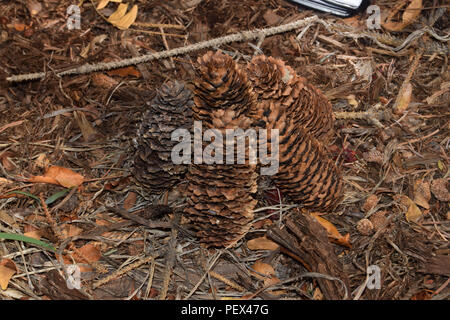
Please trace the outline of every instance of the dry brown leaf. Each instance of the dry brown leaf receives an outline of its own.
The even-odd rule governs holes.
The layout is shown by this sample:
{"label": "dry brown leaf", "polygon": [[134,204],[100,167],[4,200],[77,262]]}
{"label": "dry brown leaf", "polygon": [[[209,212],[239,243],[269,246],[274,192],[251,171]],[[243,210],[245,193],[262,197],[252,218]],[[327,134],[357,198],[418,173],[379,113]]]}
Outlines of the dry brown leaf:
{"label": "dry brown leaf", "polygon": [[47,183],[60,185],[69,188],[78,186],[82,184],[84,180],[83,176],[67,168],[56,166],[52,166],[45,172],[44,176],[33,176],[28,179],[28,182],[41,183]]}
{"label": "dry brown leaf", "polygon": [[71,224],[67,225],[66,226],[62,231],[62,235],[63,239],[79,235],[83,232],[83,229]]}
{"label": "dry brown leaf", "polygon": [[141,74],[135,67],[131,66],[127,67],[126,67],[113,70],[107,72],[108,75],[113,76],[118,76],[122,77],[133,76],[137,78],[138,78],[142,75]]}
{"label": "dry brown leaf", "polygon": [[94,85],[101,88],[108,89],[109,89],[116,86],[119,82],[113,78],[108,76],[108,75],[100,73],[96,73],[92,75],[92,80]]}
{"label": "dry brown leaf", "polygon": [[407,211],[405,214],[406,220],[409,222],[417,222],[422,216],[422,212],[416,204],[411,200],[409,200],[409,206]]}
{"label": "dry brown leaf", "polygon": [[38,230],[34,230],[26,232],[25,231],[24,235],[31,238],[38,240],[40,240],[41,236],[42,236],[40,231]]}
{"label": "dry brown leaf", "polygon": [[100,10],[104,8],[108,5],[109,2],[121,3],[123,1],[121,0],[99,0],[99,2],[96,8],[98,10]]}
{"label": "dry brown leaf", "polygon": [[310,214],[327,230],[328,236],[330,240],[341,245],[351,248],[349,234],[343,236],[340,234],[335,226],[327,220],[319,216],[318,214],[311,212]]}
{"label": "dry brown leaf", "polygon": [[14,25],[13,26],[16,31],[20,32],[24,31],[27,27],[25,24],[19,23],[14,23]]}
{"label": "dry brown leaf", "polygon": [[271,278],[275,276],[275,272],[272,266],[266,263],[264,263],[259,260],[253,264],[252,269],[255,271],[250,271],[251,274],[257,278],[262,280],[266,278],[267,277]]}
{"label": "dry brown leaf", "polygon": [[80,258],[76,257],[75,259],[79,262],[86,263],[84,262],[92,263],[98,261],[101,257],[100,245],[92,242],[90,242],[77,250],[77,256],[80,255]]}
{"label": "dry brown leaf", "polygon": [[136,5],[134,5],[131,10],[116,22],[112,24],[114,25],[118,28],[122,30],[126,30],[127,29],[135,22],[137,15],[138,10],[138,6]]}
{"label": "dry brown leaf", "polygon": [[110,15],[107,21],[114,25],[116,23],[122,18],[124,17],[128,8],[128,4],[126,2],[125,4],[121,3],[120,3],[116,11]]}
{"label": "dry brown leaf", "polygon": [[411,101],[412,91],[412,86],[410,82],[408,82],[403,85],[402,86],[398,94],[397,99],[394,106],[393,105],[393,109],[396,114],[400,114],[404,112],[408,107]]}
{"label": "dry brown leaf", "polygon": [[251,250],[271,250],[273,251],[278,249],[279,245],[263,236],[258,238],[252,239],[247,242],[247,247]]}
{"label": "dry brown leaf", "polygon": [[17,268],[14,262],[10,259],[5,259],[5,258],[0,261],[0,287],[2,290],[6,290],[8,286],[9,282],[13,275],[17,272]]}
{"label": "dry brown leaf", "polygon": [[430,209],[430,207],[429,202],[431,198],[430,185],[429,183],[422,180],[416,180],[414,184],[414,202],[418,205],[426,209]]}
{"label": "dry brown leaf", "polygon": [[395,6],[392,11],[388,16],[385,22],[382,23],[382,27],[390,31],[400,31],[413,22],[417,19],[421,12],[422,6],[422,0],[409,0],[409,5],[405,9],[404,13],[402,15],[402,21],[393,21],[393,19],[404,6],[405,2],[403,2]]}

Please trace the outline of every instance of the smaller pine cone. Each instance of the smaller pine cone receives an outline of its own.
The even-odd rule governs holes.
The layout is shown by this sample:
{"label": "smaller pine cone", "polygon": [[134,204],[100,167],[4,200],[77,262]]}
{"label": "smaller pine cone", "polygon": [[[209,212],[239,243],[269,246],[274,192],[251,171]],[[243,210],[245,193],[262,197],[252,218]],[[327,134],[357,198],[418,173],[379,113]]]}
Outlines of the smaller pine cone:
{"label": "smaller pine cone", "polygon": [[245,71],[241,70],[231,57],[224,54],[220,51],[214,52],[210,51],[198,59],[198,65],[194,82],[195,86],[195,91],[193,111],[195,120],[203,122],[203,126],[208,128],[212,127],[217,128],[217,124],[212,124],[213,119],[226,123],[228,127],[242,125],[242,116],[247,115],[250,109],[255,106],[256,98],[255,94],[250,94],[250,90],[251,85],[247,78]]}
{"label": "smaller pine cone", "polygon": [[182,164],[175,165],[171,159],[171,152],[173,147],[180,142],[171,140],[171,135],[174,130],[181,128],[191,131],[193,122],[192,117],[192,92],[181,82],[176,81],[163,85],[151,102],[149,108],[144,115],[135,140],[135,152],[133,173],[137,183],[143,186],[148,191],[157,194],[167,191],[182,180],[187,170],[187,166]]}
{"label": "smaller pine cone", "polygon": [[[243,164],[192,164],[189,168],[188,174],[187,201],[188,205],[185,210],[185,216],[187,221],[195,231],[201,243],[207,247],[223,247],[235,243],[244,236],[250,228],[254,216],[253,211],[257,203],[253,196],[257,189],[257,179],[256,164],[249,164],[249,150],[246,150]],[[195,78],[194,119],[202,121],[202,129],[213,128],[223,135],[225,142],[226,130],[239,128],[245,130],[252,126],[251,119],[244,114],[254,105],[255,99],[246,76],[229,56],[223,54],[219,51],[215,53],[209,52],[199,59],[199,69]],[[223,151],[227,148],[217,140],[212,143],[203,143],[203,150],[212,145],[216,146],[214,154],[218,154],[225,161]],[[237,155],[236,144],[234,144],[234,154]]]}

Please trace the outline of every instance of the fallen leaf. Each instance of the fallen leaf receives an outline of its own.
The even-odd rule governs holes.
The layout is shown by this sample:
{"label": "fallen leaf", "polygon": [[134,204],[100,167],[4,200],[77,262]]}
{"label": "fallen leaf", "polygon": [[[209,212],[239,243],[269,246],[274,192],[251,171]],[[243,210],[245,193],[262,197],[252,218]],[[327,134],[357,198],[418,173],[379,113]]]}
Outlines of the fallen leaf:
{"label": "fallen leaf", "polygon": [[72,224],[69,224],[61,231],[63,239],[79,235],[83,232],[83,229],[80,228]]}
{"label": "fallen leaf", "polygon": [[351,248],[350,239],[350,235],[346,233],[345,237],[340,234],[335,226],[327,220],[321,217],[316,213],[312,212],[309,213],[327,230],[328,236],[330,240],[341,245]]}
{"label": "fallen leaf", "polygon": [[277,24],[283,19],[272,10],[268,9],[263,15],[263,19],[265,20],[266,24],[270,26],[273,25]]}
{"label": "fallen leaf", "polygon": [[410,82],[408,82],[403,85],[402,86],[398,94],[397,99],[394,106],[393,105],[393,110],[396,114],[400,114],[404,112],[408,107],[410,103],[411,99],[412,91],[412,86]]}
{"label": "fallen leaf", "polygon": [[424,182],[423,180],[416,180],[414,184],[414,202],[418,205],[426,209],[430,209],[430,207],[429,202],[431,198],[430,185],[428,182]]}
{"label": "fallen leaf", "polygon": [[409,206],[407,211],[405,215],[408,222],[417,222],[420,218],[422,216],[422,212],[416,204],[411,200],[410,201]]}
{"label": "fallen leaf", "polygon": [[90,242],[77,250],[77,256],[80,255],[80,257],[78,258],[74,258],[79,262],[85,262],[92,263],[98,261],[101,257],[101,253],[99,244],[94,243]]}
{"label": "fallen leaf", "polygon": [[400,31],[413,22],[418,18],[421,12],[422,6],[422,0],[409,0],[409,5],[405,9],[402,15],[401,21],[394,21],[394,18],[404,6],[408,2],[402,2],[395,6],[382,24],[383,28],[384,28],[390,31]]}
{"label": "fallen leaf", "polygon": [[107,72],[108,75],[113,76],[118,76],[122,77],[133,76],[137,78],[138,78],[142,75],[141,74],[135,67],[131,66],[127,67],[126,67],[113,70]]}
{"label": "fallen leaf", "polygon": [[17,272],[17,268],[13,261],[10,259],[2,259],[0,262],[0,287],[2,290],[6,290],[8,286],[9,282],[13,275]]}
{"label": "fallen leaf", "polygon": [[251,250],[271,250],[273,251],[278,249],[279,245],[263,236],[258,238],[252,239],[247,242],[247,247]]}
{"label": "fallen leaf", "polygon": [[27,26],[25,24],[19,23],[14,23],[14,25],[13,26],[15,30],[21,32],[25,30]]}
{"label": "fallen leaf", "polygon": [[108,75],[100,73],[96,73],[92,75],[92,80],[94,85],[101,88],[108,89],[109,89],[117,85],[119,82],[113,78],[108,76]]}
{"label": "fallen leaf", "polygon": [[28,182],[41,183],[47,183],[60,185],[69,188],[78,186],[82,184],[84,180],[83,176],[67,168],[56,166],[52,166],[45,172],[44,176],[33,176],[28,179]]}
{"label": "fallen leaf", "polygon": [[118,21],[125,15],[128,8],[128,4],[126,4],[120,3],[116,11],[110,15],[107,21],[114,25],[117,21]]}
{"label": "fallen leaf", "polygon": [[113,24],[118,28],[122,30],[126,30],[127,29],[135,22],[137,15],[138,10],[138,6],[136,5],[134,5],[131,10],[118,21]]}
{"label": "fallen leaf", "polygon": [[31,238],[38,240],[42,239],[41,238],[41,232],[38,230],[33,230],[31,231],[25,232],[24,235]]}
{"label": "fallen leaf", "polygon": [[275,276],[275,272],[272,266],[266,263],[264,263],[259,260],[254,263],[252,267],[253,271],[249,272],[254,276],[259,279],[264,280],[266,277],[271,278]]}

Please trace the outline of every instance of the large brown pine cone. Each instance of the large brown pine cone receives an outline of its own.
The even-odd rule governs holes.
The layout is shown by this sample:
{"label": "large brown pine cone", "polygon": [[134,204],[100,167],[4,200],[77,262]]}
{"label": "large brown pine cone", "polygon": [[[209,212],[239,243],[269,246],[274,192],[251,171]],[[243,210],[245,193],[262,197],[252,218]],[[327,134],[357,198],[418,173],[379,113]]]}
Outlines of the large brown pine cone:
{"label": "large brown pine cone", "polygon": [[[306,207],[322,210],[331,210],[339,203],[342,197],[343,184],[340,173],[333,161],[329,159],[321,141],[327,142],[333,132],[334,119],[331,104],[321,92],[302,78],[298,77],[293,69],[285,65],[282,61],[271,57],[257,56],[247,66],[249,77],[258,96],[257,108],[252,110],[251,115],[256,127],[279,130],[279,171],[272,178],[282,193],[289,196],[293,201]],[[268,142],[268,150],[272,149]],[[264,142],[260,140],[260,145]]]}
{"label": "large brown pine cone", "polygon": [[[188,183],[187,191],[188,199],[188,205],[185,210],[187,221],[196,232],[200,242],[206,246],[223,247],[236,242],[246,234],[250,228],[254,216],[253,210],[257,203],[251,195],[257,191],[257,181],[256,164],[250,164],[248,160],[248,148],[246,148],[244,164],[192,164],[187,175]],[[213,128],[222,134],[224,139],[224,144],[215,141],[217,147],[224,147],[215,149],[221,157],[224,156],[225,145],[225,130],[239,128],[245,130],[251,127],[251,120],[245,115],[249,108],[254,107],[255,99],[245,73],[239,70],[232,58],[219,52],[214,53],[210,52],[198,59],[199,67],[195,81],[194,116],[195,120],[201,120],[204,129]],[[202,143],[204,147],[212,143]],[[233,150],[236,151],[236,143]]]}
{"label": "large brown pine cone", "polygon": [[161,193],[171,188],[182,180],[187,170],[187,165],[183,164],[174,164],[171,158],[171,152],[173,147],[180,142],[171,140],[171,134],[175,129],[183,128],[191,132],[193,120],[192,113],[192,92],[181,82],[176,81],[163,85],[149,105],[149,108],[144,115],[138,131],[135,143],[135,152],[133,173],[137,183],[141,185],[149,192],[156,194]]}

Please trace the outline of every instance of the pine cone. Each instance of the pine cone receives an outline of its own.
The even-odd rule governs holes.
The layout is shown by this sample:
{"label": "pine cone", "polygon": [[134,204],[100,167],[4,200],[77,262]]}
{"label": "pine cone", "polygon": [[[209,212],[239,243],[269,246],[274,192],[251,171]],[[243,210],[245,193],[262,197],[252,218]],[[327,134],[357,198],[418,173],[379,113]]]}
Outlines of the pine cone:
{"label": "pine cone", "polygon": [[[257,191],[257,181],[256,164],[248,164],[249,150],[245,149],[245,164],[194,164],[190,166],[187,176],[189,183],[187,188],[188,198],[188,205],[185,211],[188,222],[194,229],[201,243],[208,247],[212,246],[221,247],[229,245],[243,237],[250,229],[253,218],[253,210],[257,203],[251,195]],[[256,101],[245,73],[241,71],[231,57],[224,55],[220,51],[215,53],[209,52],[202,57],[198,59],[199,69],[195,80],[194,119],[202,121],[203,128],[214,128],[223,135],[225,143],[225,130],[239,128],[245,130],[251,127],[251,121],[245,114],[249,108],[254,107]],[[218,149],[219,154],[225,162],[223,151]],[[220,142],[216,141],[216,146],[226,148]],[[236,156],[236,143],[234,148]]]}
{"label": "pine cone", "polygon": [[279,158],[279,172],[272,178],[282,194],[289,196],[293,201],[306,207],[321,210],[332,210],[338,205],[342,198],[343,186],[342,178],[338,169],[333,161],[329,159],[323,146],[317,139],[312,136],[303,128],[291,124],[287,130],[288,134],[280,137]]}
{"label": "pine cone", "polygon": [[176,81],[163,85],[151,102],[149,108],[146,112],[140,125],[135,142],[135,149],[134,166],[133,170],[134,176],[138,184],[142,185],[146,190],[157,194],[161,193],[179,183],[187,171],[187,166],[182,164],[175,165],[171,159],[171,152],[173,147],[180,142],[171,140],[171,135],[174,130],[181,128],[191,131],[193,122],[191,109],[193,104],[191,91],[185,87],[183,83]]}
{"label": "pine cone", "polygon": [[[304,128],[313,136],[326,144],[333,133],[334,121],[334,117],[331,104],[327,98],[322,94],[320,90],[308,83],[306,79],[299,77],[291,67],[285,65],[283,61],[272,57],[258,56],[252,59],[247,68],[249,79],[252,83],[254,91],[258,94],[259,104],[257,111],[252,114],[256,119],[264,121],[269,127],[286,128],[280,123],[285,121],[285,117]],[[280,118],[282,114],[284,117]]]}
{"label": "pine cone", "polygon": [[[280,61],[271,57],[260,56],[253,58],[247,68],[250,79],[258,96],[257,107],[250,112],[256,126],[268,129],[279,129],[279,171],[272,178],[282,193],[288,196],[295,202],[310,208],[322,210],[330,210],[338,204],[342,197],[342,180],[338,169],[333,162],[328,158],[323,145],[318,139],[328,141],[333,131],[334,119],[330,102],[315,88],[304,79],[297,76],[294,70]],[[271,153],[271,146],[268,142],[268,148]],[[261,145],[265,141],[259,141]]]}

